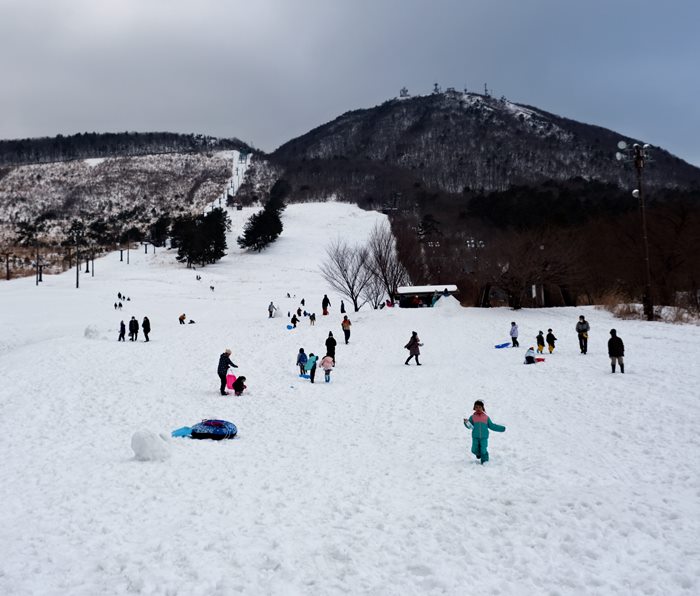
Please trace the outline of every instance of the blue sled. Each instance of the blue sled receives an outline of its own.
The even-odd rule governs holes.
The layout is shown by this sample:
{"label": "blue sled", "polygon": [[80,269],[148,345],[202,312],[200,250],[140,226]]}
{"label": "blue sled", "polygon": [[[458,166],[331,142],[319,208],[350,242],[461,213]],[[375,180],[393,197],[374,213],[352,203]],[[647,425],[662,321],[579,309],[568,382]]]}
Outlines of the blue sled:
{"label": "blue sled", "polygon": [[309,379],[310,377],[310,375],[308,374],[300,374],[299,376],[300,378]]}
{"label": "blue sled", "polygon": [[294,327],[293,325],[289,325],[289,324],[285,327],[289,330],[293,329]]}
{"label": "blue sled", "polygon": [[512,345],[512,343],[511,342],[508,342],[504,343],[495,345],[495,348],[498,349],[506,348]]}
{"label": "blue sled", "polygon": [[171,436],[174,437],[190,437],[192,431],[191,427],[185,427],[187,426],[179,428],[173,431],[172,430]]}

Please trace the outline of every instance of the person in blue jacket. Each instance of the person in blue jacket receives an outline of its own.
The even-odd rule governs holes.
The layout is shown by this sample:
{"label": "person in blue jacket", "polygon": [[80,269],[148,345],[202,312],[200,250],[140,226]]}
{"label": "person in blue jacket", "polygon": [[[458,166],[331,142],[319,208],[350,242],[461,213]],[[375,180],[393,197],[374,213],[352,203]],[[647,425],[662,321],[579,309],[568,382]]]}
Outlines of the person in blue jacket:
{"label": "person in blue jacket", "polygon": [[477,400],[474,404],[474,413],[468,419],[464,418],[464,424],[467,429],[472,430],[472,444],[471,451],[481,463],[482,465],[489,461],[488,446],[489,429],[498,432],[505,432],[506,427],[493,423],[490,418],[485,412],[483,401]]}
{"label": "person in blue jacket", "polygon": [[304,348],[300,348],[298,353],[296,362],[299,367],[300,375],[302,377],[305,373],[305,366],[308,359],[306,354]]}

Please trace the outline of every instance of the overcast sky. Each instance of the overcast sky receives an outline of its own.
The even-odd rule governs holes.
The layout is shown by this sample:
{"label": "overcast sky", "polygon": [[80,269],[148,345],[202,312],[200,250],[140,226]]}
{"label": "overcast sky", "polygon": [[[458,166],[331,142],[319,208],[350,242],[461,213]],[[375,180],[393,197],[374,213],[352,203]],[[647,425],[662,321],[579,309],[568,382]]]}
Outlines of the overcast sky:
{"label": "overcast sky", "polygon": [[257,0],[0,0],[0,139],[89,132],[146,131],[192,132],[239,138],[267,151],[351,109],[370,107],[396,96],[403,85],[413,94],[428,94],[434,83],[483,93],[485,82],[493,94],[580,121],[599,125],[662,147],[700,167],[700,4],[698,0]]}

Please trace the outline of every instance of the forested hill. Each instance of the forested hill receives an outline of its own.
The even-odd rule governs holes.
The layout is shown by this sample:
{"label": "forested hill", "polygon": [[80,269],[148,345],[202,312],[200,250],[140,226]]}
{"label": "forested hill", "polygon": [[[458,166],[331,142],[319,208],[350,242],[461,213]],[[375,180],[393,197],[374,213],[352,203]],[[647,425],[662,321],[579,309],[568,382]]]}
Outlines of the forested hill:
{"label": "forested hill", "polygon": [[65,136],[34,138],[11,140],[0,140],[0,165],[22,165],[65,161],[90,158],[128,157],[169,153],[196,153],[234,149],[246,153],[256,152],[251,146],[236,138],[219,138],[197,134],[182,134],[166,132],[146,132],[96,133],[92,132]]}
{"label": "forested hill", "polygon": [[[318,198],[332,194],[350,201],[366,195],[384,202],[394,191],[406,191],[419,186],[434,191],[461,193],[465,191],[504,191],[513,185],[539,184],[546,180],[563,181],[579,178],[613,184],[622,188],[634,187],[634,172],[630,165],[616,161],[617,144],[621,139],[630,144],[639,141],[604,128],[574,121],[538,109],[485,95],[450,90],[425,96],[394,99],[372,108],[351,111],[284,144],[268,157],[274,171],[289,181],[298,198]],[[660,148],[651,147],[653,161],[644,172],[647,188],[700,188],[700,170]]]}

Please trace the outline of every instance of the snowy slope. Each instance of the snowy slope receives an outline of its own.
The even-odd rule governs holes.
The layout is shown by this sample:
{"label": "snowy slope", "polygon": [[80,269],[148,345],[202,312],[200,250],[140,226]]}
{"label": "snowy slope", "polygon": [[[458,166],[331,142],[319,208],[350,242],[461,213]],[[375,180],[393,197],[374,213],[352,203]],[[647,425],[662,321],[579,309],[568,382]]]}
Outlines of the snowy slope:
{"label": "snowy slope", "polygon": [[[232,248],[251,210],[234,211],[229,255],[219,263],[193,272],[176,263],[172,251],[132,252],[129,266],[114,253],[96,262],[96,277],[81,275],[81,289],[75,290],[75,271],[48,277],[37,289],[32,278],[1,283],[0,410],[5,429],[0,438],[0,593],[5,594],[453,594],[695,594],[700,590],[698,401],[700,328],[612,319],[608,313],[590,308],[521,311],[462,309],[451,298],[435,309],[388,309],[348,313],[353,325],[350,345],[342,344],[340,297],[330,293],[331,316],[321,317],[320,300],[328,289],[320,274],[326,244],[337,237],[362,241],[381,216],[342,203],[290,205],[284,213],[285,231],[276,244],[258,255]],[[215,416],[236,422],[240,435],[230,442],[171,440],[172,457],[164,462],[137,462],[129,444],[136,430],[167,431]],[[494,421],[507,426],[505,434],[491,434],[489,466],[475,465],[462,419],[480,397]],[[332,382],[311,384],[297,377],[294,361],[299,346],[318,354],[329,331],[339,340]],[[240,398],[218,396],[217,360],[227,346],[248,381],[248,391]],[[556,352],[536,367],[522,365],[524,350],[550,326],[560,340]],[[134,316],[152,320],[151,343],[116,343],[118,322]],[[614,326],[627,345],[626,374],[610,374],[605,342]],[[286,314],[302,300],[318,315],[315,328],[305,318],[294,332],[286,330]],[[573,327],[580,312],[592,323],[589,355],[580,356]],[[422,367],[404,366],[405,344],[415,329],[423,342]],[[494,350],[493,345],[507,340],[511,319],[519,322],[522,349]],[[121,313],[112,309],[118,290],[132,297]],[[273,299],[283,315],[268,320],[266,308]],[[183,312],[197,324],[180,326],[176,318]],[[91,324],[99,331],[97,340],[84,336]]]}

